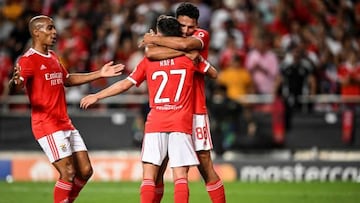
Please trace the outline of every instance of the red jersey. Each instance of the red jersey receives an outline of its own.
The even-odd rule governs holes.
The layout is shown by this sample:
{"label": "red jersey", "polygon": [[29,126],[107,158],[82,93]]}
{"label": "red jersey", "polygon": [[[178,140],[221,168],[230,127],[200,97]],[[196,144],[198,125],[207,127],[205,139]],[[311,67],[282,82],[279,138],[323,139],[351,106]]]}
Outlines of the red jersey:
{"label": "red jersey", "polygon": [[35,138],[37,139],[60,130],[70,130],[75,129],[67,113],[67,105],[65,97],[64,81],[68,74],[68,73],[59,62],[59,60],[53,51],[49,51],[47,55],[42,54],[31,48],[19,59],[19,64],[21,68],[20,75],[24,78],[24,82],[31,106],[31,114],[32,128]]}
{"label": "red jersey", "polygon": [[[204,74],[195,73],[194,78],[194,102],[195,106],[194,107],[194,114],[206,114],[207,112],[206,104],[205,87]],[[202,44],[202,48],[200,52],[200,55],[205,59],[209,58],[208,57],[208,51],[210,38],[209,34],[206,30],[200,29],[198,29],[194,32],[192,37],[194,37],[200,40]]]}
{"label": "red jersey", "polygon": [[[340,78],[344,78],[348,77],[353,78],[359,78],[360,76],[360,65],[356,66],[351,68],[350,66],[346,64],[343,64],[338,67],[338,77]],[[360,85],[356,84],[349,84],[345,85],[342,85],[341,88],[341,94],[344,95],[360,95]]]}
{"label": "red jersey", "polygon": [[147,81],[150,109],[145,126],[145,133],[158,132],[181,132],[189,134],[192,134],[193,99],[193,78],[194,72],[198,72],[204,74],[211,65],[202,62],[197,66],[194,65],[192,60],[184,56],[168,59],[158,61],[151,61],[146,58],[143,59],[130,75],[128,78],[138,87],[145,79]]}

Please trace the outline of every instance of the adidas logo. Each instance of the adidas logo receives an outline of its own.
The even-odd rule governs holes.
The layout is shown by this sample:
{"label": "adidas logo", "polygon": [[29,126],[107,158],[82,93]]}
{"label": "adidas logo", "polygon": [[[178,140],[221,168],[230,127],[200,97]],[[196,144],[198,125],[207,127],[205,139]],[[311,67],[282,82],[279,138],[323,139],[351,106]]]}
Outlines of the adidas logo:
{"label": "adidas logo", "polygon": [[44,70],[48,68],[44,65],[41,65],[40,70]]}

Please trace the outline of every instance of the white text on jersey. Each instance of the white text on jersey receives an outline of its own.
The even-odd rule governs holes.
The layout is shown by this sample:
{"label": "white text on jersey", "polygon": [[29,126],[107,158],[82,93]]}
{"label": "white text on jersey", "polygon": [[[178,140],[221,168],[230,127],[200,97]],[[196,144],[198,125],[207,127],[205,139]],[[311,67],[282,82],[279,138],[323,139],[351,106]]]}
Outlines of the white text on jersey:
{"label": "white text on jersey", "polygon": [[166,60],[162,60],[158,63],[160,63],[160,66],[166,66],[175,65],[174,60],[175,59],[164,59]]}
{"label": "white text on jersey", "polygon": [[57,72],[55,73],[47,73],[45,74],[45,78],[46,80],[50,80],[51,86],[57,85],[59,84],[63,84],[63,79],[62,81],[63,75],[62,77],[62,72]]}

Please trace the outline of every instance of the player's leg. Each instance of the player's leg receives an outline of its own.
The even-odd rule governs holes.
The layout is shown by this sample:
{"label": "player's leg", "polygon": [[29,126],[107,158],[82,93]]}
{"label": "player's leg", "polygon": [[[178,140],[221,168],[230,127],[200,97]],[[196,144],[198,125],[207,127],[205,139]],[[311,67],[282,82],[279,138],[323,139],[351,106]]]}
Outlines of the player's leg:
{"label": "player's leg", "polygon": [[169,145],[168,151],[170,166],[173,172],[174,186],[174,199],[175,203],[187,203],[189,200],[188,174],[189,166],[199,165],[199,163],[192,141],[191,135],[177,132],[172,132],[174,133],[170,133],[169,140]]}
{"label": "player's leg", "polygon": [[188,177],[188,173],[189,167],[187,166],[183,166],[181,167],[176,167],[172,168],[174,184],[174,202],[177,203],[188,203],[189,201],[189,196]]}
{"label": "player's leg", "polygon": [[204,150],[200,151],[197,151],[197,153],[200,163],[198,166],[199,171],[205,182],[208,193],[213,203],[225,203],[226,201],[225,196],[225,192],[224,187],[222,181],[216,172],[213,166],[213,163],[211,157],[210,150]]}
{"label": "player's leg", "polygon": [[55,185],[54,190],[54,203],[57,203],[68,202],[69,200],[70,193],[72,189],[73,182],[73,178],[75,174],[75,170],[73,166],[73,161],[71,156],[57,160],[59,161],[54,162],[53,165],[56,169],[59,172],[60,176]]}
{"label": "player's leg", "polygon": [[75,177],[74,175],[73,185],[72,189],[70,193],[69,203],[72,203],[78,196],[80,192],[86,184],[92,175],[93,173],[92,167],[89,158],[87,151],[81,151],[79,152],[74,152],[73,155],[75,171]]}
{"label": "player's leg", "polygon": [[159,170],[158,175],[156,179],[155,192],[156,194],[155,199],[155,203],[160,203],[164,193],[164,175],[167,167],[168,161],[168,156],[166,156],[166,157],[162,163]]}
{"label": "player's leg", "polygon": [[155,182],[159,172],[160,166],[164,160],[167,155],[168,137],[168,133],[145,133],[143,141],[141,158],[143,163],[143,179],[140,190],[140,195],[141,203],[147,203],[147,202],[151,203],[155,202]]}
{"label": "player's leg", "polygon": [[85,144],[81,136],[77,130],[73,130],[70,138],[70,141],[73,152],[72,156],[73,158],[74,165],[75,171],[75,175],[73,181],[73,185],[72,189],[70,193],[69,203],[72,203],[78,196],[80,192],[92,175],[93,174],[93,170],[91,164]]}
{"label": "player's leg", "polygon": [[143,162],[143,180],[141,186],[140,193],[141,203],[153,203],[155,200],[155,182],[157,174],[158,174],[159,166],[157,166],[153,164],[145,162]]}
{"label": "player's leg", "polygon": [[59,173],[59,178],[56,183],[54,187],[54,203],[59,203],[64,201],[68,201],[70,192],[72,188],[72,184],[73,178],[75,174],[75,169],[73,163],[73,159],[71,155],[72,153],[70,145],[69,135],[70,133],[66,131],[59,131],[52,134],[46,136],[39,139],[38,142],[47,156],[49,160]]}
{"label": "player's leg", "polygon": [[209,120],[208,115],[204,114],[205,115],[194,115],[193,120],[193,136],[192,136],[195,148],[200,164],[198,165],[198,169],[205,182],[208,193],[213,203],[222,203],[226,202],[225,199],[225,194],[224,187],[222,181],[219,176],[216,172],[214,168],[211,156],[210,150],[213,148],[212,143]]}
{"label": "player's leg", "polygon": [[213,164],[210,153],[210,150],[202,150],[196,152],[200,163],[198,166],[198,169],[206,184],[212,182],[218,181],[220,178],[216,172],[213,166]]}

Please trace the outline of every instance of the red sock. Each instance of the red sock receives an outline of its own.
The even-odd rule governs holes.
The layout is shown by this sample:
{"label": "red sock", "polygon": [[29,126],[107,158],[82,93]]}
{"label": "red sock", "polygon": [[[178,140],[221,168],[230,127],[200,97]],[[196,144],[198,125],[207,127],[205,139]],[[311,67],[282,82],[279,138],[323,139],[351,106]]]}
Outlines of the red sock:
{"label": "red sock", "polygon": [[142,181],[140,195],[141,203],[153,203],[155,200],[155,182],[153,180],[147,179],[145,179]]}
{"label": "red sock", "polygon": [[225,203],[226,201],[225,197],[225,193],[223,184],[221,180],[218,180],[218,181],[211,183],[206,184],[206,187],[209,195],[212,201],[212,203]]}
{"label": "red sock", "polygon": [[186,178],[182,178],[175,180],[174,197],[174,199],[175,203],[188,203],[189,201],[189,193],[188,182]]}
{"label": "red sock", "polygon": [[155,186],[155,203],[160,203],[164,193],[164,184],[162,183]]}
{"label": "red sock", "polygon": [[342,114],[342,141],[347,144],[350,144],[352,139],[354,126],[354,112],[350,110],[345,110]]}
{"label": "red sock", "polygon": [[69,195],[72,187],[72,183],[70,182],[65,182],[64,180],[60,180],[60,178],[56,183],[54,189],[54,203],[67,203],[69,199]]}
{"label": "red sock", "polygon": [[87,182],[87,181],[79,179],[76,177],[75,177],[73,182],[72,189],[70,192],[69,197],[69,203],[75,202],[74,201],[77,197],[79,194],[79,193],[85,185]]}

